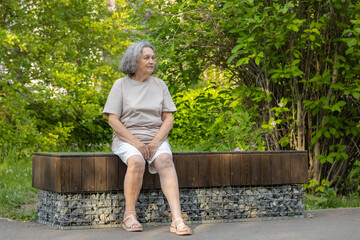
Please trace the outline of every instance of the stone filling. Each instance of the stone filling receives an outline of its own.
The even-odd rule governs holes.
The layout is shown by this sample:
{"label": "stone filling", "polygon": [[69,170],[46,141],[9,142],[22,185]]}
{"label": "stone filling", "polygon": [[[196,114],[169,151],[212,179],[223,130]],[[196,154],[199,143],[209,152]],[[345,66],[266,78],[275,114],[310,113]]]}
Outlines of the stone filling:
{"label": "stone filling", "polygon": [[[241,187],[199,188],[180,189],[180,201],[182,208],[184,220],[188,223],[225,222],[231,222],[251,220],[265,220],[303,217],[305,207],[302,201],[302,194],[303,188],[298,185],[280,185],[282,186],[260,187]],[[57,193],[49,191],[40,190],[38,194],[38,221],[62,229],[90,228],[95,227],[115,227],[121,224],[124,211],[124,205],[125,201],[123,192],[89,193]],[[169,224],[171,221],[171,212],[166,199],[161,190],[142,190],[138,198],[137,205],[137,216],[139,221],[146,225],[154,225]]]}

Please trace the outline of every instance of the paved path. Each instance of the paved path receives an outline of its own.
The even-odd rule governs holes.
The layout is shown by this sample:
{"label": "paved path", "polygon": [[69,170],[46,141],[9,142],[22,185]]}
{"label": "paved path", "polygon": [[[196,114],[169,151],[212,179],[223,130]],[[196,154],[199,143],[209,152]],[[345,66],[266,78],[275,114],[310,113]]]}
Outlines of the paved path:
{"label": "paved path", "polygon": [[312,218],[286,220],[262,221],[231,223],[224,223],[192,225],[194,235],[186,237],[180,237],[173,234],[169,233],[169,228],[165,226],[157,227],[145,227],[144,232],[138,233],[129,233],[119,228],[75,230],[59,230],[42,224],[31,222],[18,222],[5,219],[0,219],[0,240],[39,240],[43,239],[56,240],[97,240],[120,239],[132,240],[133,239],[145,240],[150,239],[163,240],[184,238],[189,239],[209,240],[216,239],[245,239],[264,240],[283,239],[289,240],[293,239],[320,240],[360,240],[360,208],[350,208],[348,209],[338,209],[328,210],[306,211],[315,217]]}

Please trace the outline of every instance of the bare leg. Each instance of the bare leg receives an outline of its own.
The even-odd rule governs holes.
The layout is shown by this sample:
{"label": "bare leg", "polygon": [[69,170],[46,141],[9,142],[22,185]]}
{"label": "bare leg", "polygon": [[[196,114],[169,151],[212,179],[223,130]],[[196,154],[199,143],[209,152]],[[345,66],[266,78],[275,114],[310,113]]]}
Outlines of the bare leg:
{"label": "bare leg", "polygon": [[[136,216],[135,205],[142,186],[143,181],[143,177],[145,169],[145,160],[141,157],[143,156],[135,155],[128,159],[127,164],[127,169],[124,181],[125,208],[124,219],[126,219],[129,214]],[[134,218],[130,218],[127,220],[125,220],[126,225],[134,227],[134,228],[139,227],[139,223],[134,221]]]}
{"label": "bare leg", "polygon": [[[181,211],[179,196],[179,192],[178,181],[176,172],[175,167],[173,163],[172,158],[169,154],[160,154],[155,160],[153,164],[159,174],[161,186],[163,192],[166,197],[170,207],[172,215],[172,227],[176,233],[180,235],[184,235],[191,234],[191,231],[183,222]],[[177,226],[181,226],[179,232]]]}
{"label": "bare leg", "polygon": [[163,192],[166,197],[170,207],[173,219],[181,218],[181,211],[179,199],[179,192],[178,181],[176,171],[171,156],[168,154],[160,154],[155,160],[153,164],[159,174],[161,186]]}

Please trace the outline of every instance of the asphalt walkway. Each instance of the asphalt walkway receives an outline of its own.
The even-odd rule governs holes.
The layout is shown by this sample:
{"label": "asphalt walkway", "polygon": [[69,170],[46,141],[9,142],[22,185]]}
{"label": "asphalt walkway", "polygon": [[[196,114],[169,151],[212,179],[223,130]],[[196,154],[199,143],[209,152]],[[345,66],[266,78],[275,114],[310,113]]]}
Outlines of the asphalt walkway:
{"label": "asphalt walkway", "polygon": [[320,240],[337,240],[341,239],[346,240],[360,240],[360,208],[349,208],[347,209],[341,209],[306,211],[307,215],[313,218],[306,218],[287,220],[259,221],[249,222],[207,224],[191,225],[194,234],[186,237],[180,237],[170,233],[169,228],[165,226],[157,227],[145,227],[144,232],[136,233],[129,233],[120,228],[95,229],[73,230],[60,230],[41,224],[33,222],[19,222],[6,219],[0,219],[0,240],[39,240],[43,239],[58,240],[94,240],[125,239],[127,240],[138,239],[142,240],[153,239],[159,240],[164,239],[177,239],[181,238],[190,239],[208,240],[219,239],[248,239],[261,240],[284,239],[289,240],[293,239]]}

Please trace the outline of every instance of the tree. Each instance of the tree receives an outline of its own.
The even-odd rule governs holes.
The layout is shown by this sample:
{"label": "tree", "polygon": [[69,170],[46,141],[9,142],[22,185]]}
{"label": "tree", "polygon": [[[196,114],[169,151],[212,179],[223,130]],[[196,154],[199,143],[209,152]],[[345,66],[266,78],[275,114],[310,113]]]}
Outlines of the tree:
{"label": "tree", "polygon": [[249,109],[256,109],[259,114],[258,124],[268,128],[273,124],[272,133],[263,136],[269,144],[269,149],[288,149],[305,150],[309,152],[310,167],[309,172],[310,177],[318,180],[325,179],[329,180],[331,185],[337,186],[340,178],[344,179],[354,163],[360,157],[360,101],[360,57],[360,2],[339,0],[321,1],[284,1],[249,0],[245,1],[159,1],[155,5],[151,2],[133,1],[130,5],[133,10],[131,22],[141,33],[139,37],[149,39],[157,44],[162,60],[160,69],[163,77],[173,85],[180,86],[196,82],[204,68],[211,63],[231,73],[229,77],[235,84],[239,97],[244,98],[243,104]]}
{"label": "tree", "polygon": [[12,145],[20,149],[31,147],[31,151],[64,149],[69,145],[93,145],[110,141],[111,136],[110,129],[101,112],[112,84],[119,75],[117,68],[117,59],[129,41],[129,34],[122,30],[123,26],[120,20],[128,13],[116,11],[116,6],[121,7],[122,2],[115,3],[101,0],[91,1],[59,0],[55,1],[15,1],[5,0],[0,3],[0,88],[1,94],[0,98],[1,116],[0,143],[5,149]]}

